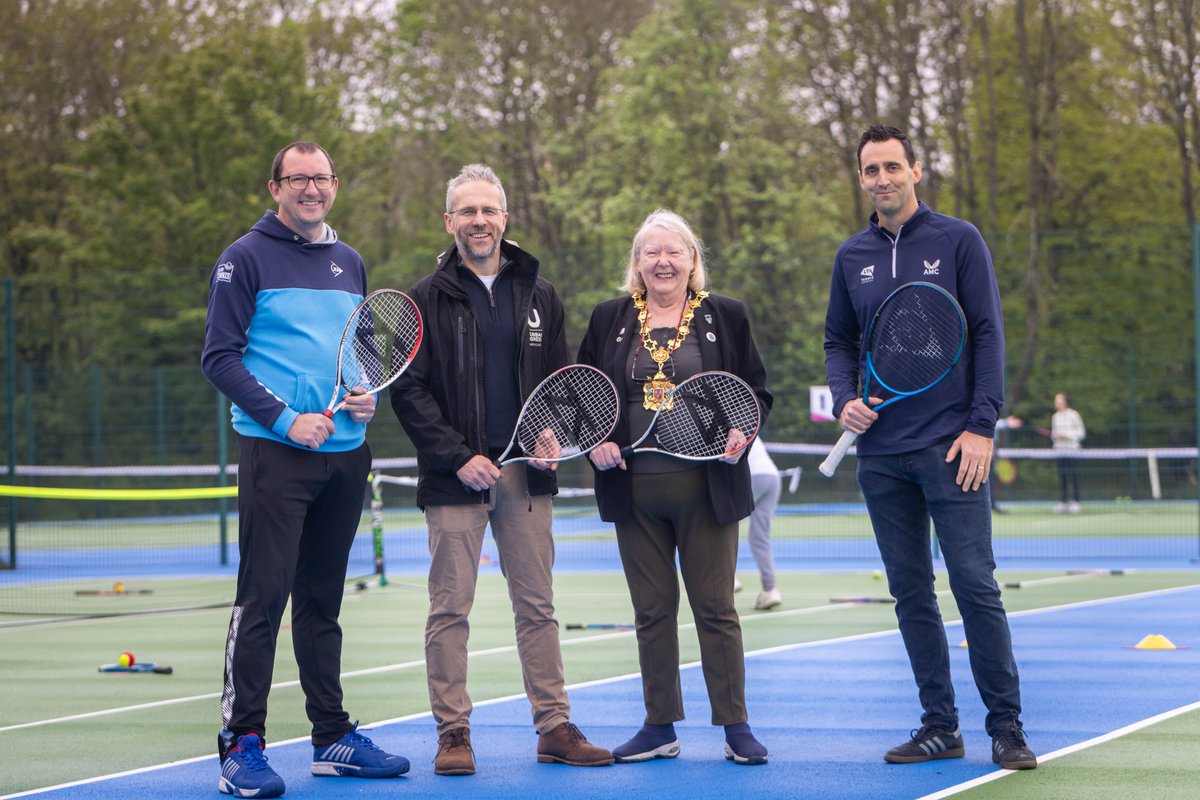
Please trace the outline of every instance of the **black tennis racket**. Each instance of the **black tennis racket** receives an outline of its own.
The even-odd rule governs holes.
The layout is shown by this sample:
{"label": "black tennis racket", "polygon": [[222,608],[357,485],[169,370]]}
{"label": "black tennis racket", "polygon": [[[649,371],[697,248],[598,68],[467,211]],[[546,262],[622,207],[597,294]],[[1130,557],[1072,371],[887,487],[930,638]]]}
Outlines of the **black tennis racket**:
{"label": "black tennis racket", "polygon": [[[741,379],[727,372],[709,371],[691,376],[669,391],[660,404],[649,426],[637,441],[621,450],[621,458],[627,458],[635,453],[656,452],[694,461],[716,460],[745,450],[757,435],[761,420],[761,408],[754,390]],[[641,446],[650,436],[654,434],[655,446]]]}
{"label": "black tennis racket", "polygon": [[382,289],[371,293],[361,301],[352,313],[343,330],[338,352],[337,383],[324,415],[331,419],[345,404],[337,401],[344,391],[355,395],[376,394],[396,380],[413,361],[423,337],[423,322],[416,305],[405,293],[392,289]]}
{"label": "black tennis racket", "polygon": [[[863,402],[868,404],[870,396],[891,395],[873,409],[877,412],[898,401],[921,393],[933,387],[948,375],[963,354],[967,333],[966,319],[959,304],[944,288],[926,282],[912,282],[899,287],[886,298],[877,310],[866,335],[866,375],[863,382]],[[819,469],[822,474],[830,478],[858,435],[845,430]]]}
{"label": "black tennis racket", "polygon": [[[564,367],[547,376],[531,393],[523,405],[512,437],[504,452],[496,462],[498,466],[524,461],[562,462],[585,454],[610,437],[619,417],[619,397],[613,382],[601,371],[588,365],[576,364]],[[518,447],[521,454],[508,457]]]}

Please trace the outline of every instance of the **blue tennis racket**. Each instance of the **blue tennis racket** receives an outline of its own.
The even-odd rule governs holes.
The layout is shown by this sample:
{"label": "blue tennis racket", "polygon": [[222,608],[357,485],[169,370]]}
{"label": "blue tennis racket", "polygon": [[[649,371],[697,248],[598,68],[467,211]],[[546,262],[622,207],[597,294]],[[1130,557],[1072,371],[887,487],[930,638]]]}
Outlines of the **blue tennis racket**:
{"label": "blue tennis racket", "polygon": [[[927,282],[912,282],[899,287],[886,298],[877,310],[866,335],[866,375],[863,382],[862,402],[868,403],[871,396],[891,395],[873,409],[878,412],[898,401],[927,391],[947,376],[964,353],[967,331],[966,319],[959,304],[944,288]],[[851,431],[845,431],[818,469],[822,474],[830,478],[858,435]]]}

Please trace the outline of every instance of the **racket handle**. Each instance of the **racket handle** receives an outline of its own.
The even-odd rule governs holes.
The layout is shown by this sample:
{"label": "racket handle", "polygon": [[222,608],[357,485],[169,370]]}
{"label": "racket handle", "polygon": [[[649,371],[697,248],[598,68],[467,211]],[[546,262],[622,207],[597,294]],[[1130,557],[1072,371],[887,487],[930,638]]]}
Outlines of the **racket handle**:
{"label": "racket handle", "polygon": [[840,463],[857,438],[858,434],[847,430],[841,436],[826,458],[819,466],[819,471],[827,477],[832,477]]}

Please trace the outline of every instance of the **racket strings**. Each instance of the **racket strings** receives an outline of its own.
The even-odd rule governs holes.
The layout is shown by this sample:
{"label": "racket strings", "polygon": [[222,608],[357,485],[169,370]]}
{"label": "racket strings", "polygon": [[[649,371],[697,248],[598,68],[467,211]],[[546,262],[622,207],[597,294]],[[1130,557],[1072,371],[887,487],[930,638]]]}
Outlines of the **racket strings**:
{"label": "racket strings", "polygon": [[715,373],[707,373],[681,383],[675,390],[673,408],[661,410],[656,421],[655,434],[660,447],[669,452],[696,458],[719,456],[726,452],[729,436],[734,429],[738,430],[749,440],[757,433],[760,417],[760,409],[757,398],[746,384],[732,376]]}
{"label": "racket strings", "polygon": [[383,293],[373,297],[358,309],[353,325],[354,335],[346,337],[341,363],[343,384],[349,388],[361,387],[370,390],[388,384],[410,362],[421,339],[422,325],[419,313],[411,302],[399,293]]}
{"label": "racket strings", "polygon": [[909,289],[889,303],[875,323],[869,355],[873,370],[886,388],[897,393],[915,392],[937,381],[955,364],[961,349],[965,331],[965,324],[956,306],[939,292]]}
{"label": "racket strings", "polygon": [[590,450],[610,436],[618,417],[618,398],[611,381],[598,371],[588,367],[575,366],[561,370],[543,382],[527,400],[518,424],[517,442],[528,457],[559,459]]}

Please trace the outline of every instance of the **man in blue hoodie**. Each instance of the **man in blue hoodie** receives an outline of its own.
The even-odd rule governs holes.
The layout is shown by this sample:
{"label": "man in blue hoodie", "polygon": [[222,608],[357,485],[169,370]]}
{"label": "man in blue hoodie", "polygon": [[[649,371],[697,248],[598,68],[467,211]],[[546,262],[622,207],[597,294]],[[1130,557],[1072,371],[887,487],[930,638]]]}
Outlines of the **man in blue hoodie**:
{"label": "man in blue hoodie", "polygon": [[342,705],[340,611],[349,552],[360,521],[371,458],[364,431],[375,412],[375,397],[348,395],[332,420],[322,415],[336,384],[335,369],[342,329],[368,290],[362,258],[324,222],[339,188],[331,157],[315,142],[295,142],[276,154],[268,187],[278,206],[223,252],[212,272],[202,367],[207,378],[232,401],[232,424],[238,436],[239,573],[226,646],[218,753],[222,764],[218,790],[237,797],[277,797],[286,789],[264,755],[267,704],[281,617],[291,597],[293,645],[312,729],[314,776],[394,777],[409,770],[408,760],[382,751],[356,729]]}
{"label": "man in blue hoodie", "polygon": [[[866,501],[923,709],[922,726],[884,756],[889,763],[911,763],[965,755],[950,672],[948,643],[935,592],[930,527],[933,522],[966,635],[973,675],[987,711],[985,726],[992,739],[993,761],[1008,769],[1030,769],[1037,764],[1022,731],[1019,682],[1006,615],[994,575],[988,478],[992,461],[994,428],[1003,399],[1004,341],[1000,299],[990,254],[979,232],[967,222],[935,213],[915,196],[923,171],[907,135],[892,126],[873,125],[863,133],[858,147],[859,183],[875,207],[867,227],[844,242],[835,259],[825,331],[826,370],[836,413],[843,428],[857,433],[857,480]],[[933,388],[880,414],[872,409],[882,398],[862,402],[858,386],[864,370],[863,334],[881,303],[893,290],[914,280],[935,283],[957,298],[967,319],[968,341],[964,355],[949,375]]]}

